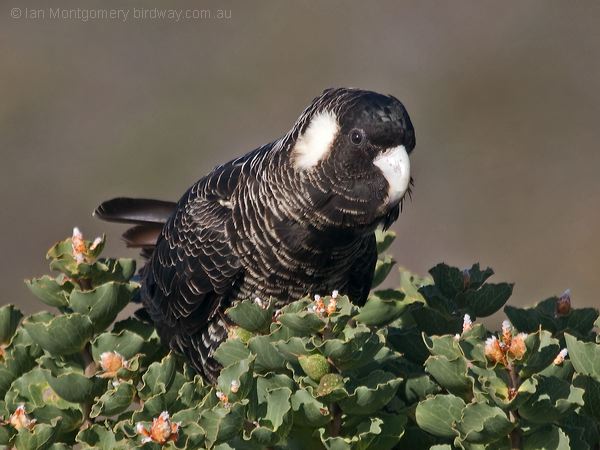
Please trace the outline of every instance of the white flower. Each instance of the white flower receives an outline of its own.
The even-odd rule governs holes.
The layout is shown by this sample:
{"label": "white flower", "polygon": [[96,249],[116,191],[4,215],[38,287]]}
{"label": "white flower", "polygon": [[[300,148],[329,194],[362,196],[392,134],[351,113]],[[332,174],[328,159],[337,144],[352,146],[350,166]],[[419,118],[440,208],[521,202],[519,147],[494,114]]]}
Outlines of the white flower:
{"label": "white flower", "polygon": [[565,348],[563,348],[558,354],[555,358],[553,362],[556,365],[561,365],[564,361],[568,353],[568,350]]}
{"label": "white flower", "polygon": [[473,323],[469,314],[465,314],[463,320],[463,325],[462,332],[464,333],[472,329],[473,325]]}
{"label": "white flower", "polygon": [[102,238],[100,237],[96,237],[94,241],[92,243],[90,247],[90,251],[92,251],[96,249],[102,242]]}
{"label": "white flower", "polygon": [[85,255],[87,250],[85,244],[81,231],[76,227],[74,227],[71,241],[72,243],[72,252],[73,256],[77,263],[83,263],[85,260]]}

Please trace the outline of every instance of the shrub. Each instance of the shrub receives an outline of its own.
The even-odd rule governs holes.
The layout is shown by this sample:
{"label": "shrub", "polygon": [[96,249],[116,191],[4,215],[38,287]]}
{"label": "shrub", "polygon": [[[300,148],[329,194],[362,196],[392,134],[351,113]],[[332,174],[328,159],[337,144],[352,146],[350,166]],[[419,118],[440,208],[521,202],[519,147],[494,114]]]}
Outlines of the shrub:
{"label": "shrub", "polygon": [[[203,381],[178,356],[164,351],[152,326],[135,317],[115,321],[140,287],[131,279],[136,269],[133,259],[99,259],[105,240],[84,241],[78,232],[49,250],[50,268],[60,273],[26,281],[28,287],[41,301],[58,312],[40,312],[24,318],[12,304],[0,308],[0,416],[0,444],[26,449],[98,448],[105,449],[149,448],[288,449],[443,449],[524,448],[591,449],[599,446],[600,392],[600,338],[593,330],[599,315],[593,308],[572,309],[568,291],[561,298],[552,297],[527,310],[506,306],[507,319],[498,333],[491,333],[476,319],[496,313],[512,294],[512,284],[486,282],[493,272],[476,264],[466,271],[440,263],[423,279],[401,269],[399,288],[374,291],[364,308],[357,307],[334,291],[330,296],[300,299],[275,312],[267,299],[240,302],[227,311],[236,326],[231,328],[229,339],[219,347],[215,356],[224,367],[215,386]],[[382,256],[376,267],[376,283],[382,282],[395,263],[390,256]],[[383,254],[392,242],[393,233],[378,233],[379,252]]]}

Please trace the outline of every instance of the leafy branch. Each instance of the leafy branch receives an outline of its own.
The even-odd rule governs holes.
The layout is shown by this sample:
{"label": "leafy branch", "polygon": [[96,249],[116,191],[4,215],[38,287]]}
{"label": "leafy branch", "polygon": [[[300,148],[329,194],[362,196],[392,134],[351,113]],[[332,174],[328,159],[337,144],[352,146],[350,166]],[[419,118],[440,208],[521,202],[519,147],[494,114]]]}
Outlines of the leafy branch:
{"label": "leafy branch", "polygon": [[[276,312],[268,299],[244,300],[226,311],[235,324],[214,357],[224,366],[214,386],[196,376],[180,357],[164,350],[152,325],[133,317],[117,321],[120,312],[128,305],[139,287],[131,278],[136,270],[134,260],[100,258],[105,238],[86,241],[77,229],[72,237],[54,245],[47,254],[56,276],[44,276],[25,282],[33,294],[53,310],[24,317],[12,304],[0,308],[0,444],[25,449],[99,448],[104,449],[156,448],[258,449],[295,448],[326,449],[499,449],[522,448],[598,449],[600,441],[598,406],[600,402],[600,346],[598,312],[591,308],[573,308],[569,292],[544,300],[532,308],[504,307],[508,319],[497,333],[488,331],[477,319],[499,312],[512,294],[512,284],[487,282],[494,272],[476,265],[463,270],[440,263],[424,278],[399,269],[399,288],[375,291],[362,309],[340,294],[302,298]],[[385,252],[393,241],[394,233],[377,233],[380,257],[374,278],[378,284],[391,274],[395,261]]]}

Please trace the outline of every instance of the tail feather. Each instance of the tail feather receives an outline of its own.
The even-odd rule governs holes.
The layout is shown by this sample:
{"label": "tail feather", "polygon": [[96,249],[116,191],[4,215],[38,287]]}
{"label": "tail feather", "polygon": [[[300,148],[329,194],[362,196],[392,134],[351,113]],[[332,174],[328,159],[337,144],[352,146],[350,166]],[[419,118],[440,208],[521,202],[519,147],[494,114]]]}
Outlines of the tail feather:
{"label": "tail feather", "polygon": [[154,247],[163,227],[163,224],[145,224],[143,225],[137,225],[128,229],[123,233],[122,237],[128,247],[133,248],[147,248]]}
{"label": "tail feather", "polygon": [[120,197],[103,202],[92,214],[105,221],[138,224],[164,224],[175,210],[176,206],[176,202],[148,199],[143,199]]}
{"label": "tail feather", "polygon": [[120,197],[105,201],[92,214],[105,221],[132,224],[136,225],[124,231],[122,237],[128,247],[140,248],[142,257],[148,259],[152,252],[163,227],[176,208],[177,203],[168,201]]}

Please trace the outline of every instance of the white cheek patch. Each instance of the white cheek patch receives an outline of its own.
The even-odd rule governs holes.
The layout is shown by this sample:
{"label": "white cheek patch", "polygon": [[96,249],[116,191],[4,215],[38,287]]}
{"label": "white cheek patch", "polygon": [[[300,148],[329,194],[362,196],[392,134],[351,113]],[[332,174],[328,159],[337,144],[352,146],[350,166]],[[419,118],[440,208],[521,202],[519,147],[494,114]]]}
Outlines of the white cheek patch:
{"label": "white cheek patch", "polygon": [[410,180],[410,162],[408,154],[404,146],[400,145],[386,150],[380,154],[374,159],[373,164],[380,169],[387,181],[389,186],[388,195],[388,199],[389,203],[396,203],[403,197],[409,186]]}
{"label": "white cheek patch", "polygon": [[292,152],[294,166],[299,169],[308,169],[316,166],[321,159],[327,155],[339,131],[339,126],[336,115],[331,112],[325,111],[319,113],[314,116],[305,131],[298,139]]}

